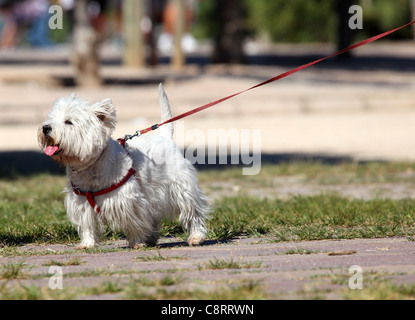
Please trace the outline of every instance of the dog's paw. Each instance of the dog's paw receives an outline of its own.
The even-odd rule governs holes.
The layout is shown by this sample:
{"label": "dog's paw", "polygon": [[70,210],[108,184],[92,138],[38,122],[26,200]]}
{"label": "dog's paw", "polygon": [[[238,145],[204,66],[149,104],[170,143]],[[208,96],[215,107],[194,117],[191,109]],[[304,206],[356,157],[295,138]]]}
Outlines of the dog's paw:
{"label": "dog's paw", "polygon": [[202,237],[189,237],[187,241],[190,246],[197,246],[201,244],[204,240],[204,238]]}
{"label": "dog's paw", "polygon": [[76,249],[81,250],[94,247],[95,245],[95,243],[80,243],[76,248]]}
{"label": "dog's paw", "polygon": [[140,249],[146,247],[146,245],[142,243],[137,243],[133,244],[129,244],[129,248],[134,249]]}

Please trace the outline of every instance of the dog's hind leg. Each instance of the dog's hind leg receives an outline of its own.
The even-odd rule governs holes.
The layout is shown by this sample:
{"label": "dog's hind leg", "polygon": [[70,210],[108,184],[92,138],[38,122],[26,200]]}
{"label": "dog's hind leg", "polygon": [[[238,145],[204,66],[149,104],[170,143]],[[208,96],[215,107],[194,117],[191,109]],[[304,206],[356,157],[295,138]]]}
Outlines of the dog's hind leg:
{"label": "dog's hind leg", "polygon": [[159,236],[160,221],[153,221],[153,231],[149,234],[145,240],[145,244],[148,246],[155,246],[157,243]]}
{"label": "dog's hind leg", "polygon": [[158,218],[152,218],[147,217],[146,219],[131,219],[125,229],[128,243],[131,248],[140,248],[145,245],[152,246],[156,245],[159,236],[159,232],[158,234],[160,224]]}
{"label": "dog's hind leg", "polygon": [[[206,225],[206,221],[210,210],[210,206],[205,195],[201,191],[197,183],[196,176],[195,176],[181,184],[181,188],[177,193],[177,204],[180,211],[179,222],[190,233],[187,241],[189,245],[200,245],[204,240],[207,232]],[[188,187],[184,189],[184,191],[182,187]]]}

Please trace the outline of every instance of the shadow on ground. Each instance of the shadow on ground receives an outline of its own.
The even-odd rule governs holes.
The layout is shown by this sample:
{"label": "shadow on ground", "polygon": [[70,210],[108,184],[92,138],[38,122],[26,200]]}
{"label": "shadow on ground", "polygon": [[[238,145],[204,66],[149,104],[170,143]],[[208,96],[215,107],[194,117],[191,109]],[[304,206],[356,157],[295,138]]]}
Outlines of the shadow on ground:
{"label": "shadow on ground", "polygon": [[62,167],[60,167],[49,158],[45,155],[35,151],[7,151],[5,152],[0,152],[0,178],[14,178],[20,176],[28,176],[41,173],[58,174],[64,174],[66,170]]}
{"label": "shadow on ground", "polygon": [[[7,178],[11,179],[21,176],[29,176],[37,174],[46,173],[57,175],[61,175],[65,174],[65,168],[60,166],[54,162],[47,156],[39,152],[33,151],[9,151],[5,152],[0,152],[0,178]],[[320,154],[292,153],[265,153],[261,155],[261,165],[268,164],[273,164],[275,165],[283,163],[299,161],[317,162],[321,163],[334,165],[347,162],[352,162],[353,158],[346,156],[336,156]],[[244,157],[240,155],[238,164],[231,164],[231,157],[221,158],[217,157],[213,159],[206,157],[204,163],[198,163],[194,166],[199,170],[222,170],[232,168],[252,167],[252,164],[243,164],[242,158],[252,158],[252,155]]]}
{"label": "shadow on ground", "polygon": [[[153,247],[147,247],[150,249],[162,249],[175,248],[186,247],[190,247],[188,243],[185,241],[170,241],[170,239],[176,239],[172,237],[163,237],[159,239],[161,239],[167,242],[159,242]],[[231,239],[219,239],[215,240],[204,240],[198,247],[211,246],[225,244],[231,243],[235,240]],[[129,249],[130,248],[126,242],[125,246],[121,246],[121,248]],[[126,238],[122,237],[121,236],[122,241],[126,241]]]}

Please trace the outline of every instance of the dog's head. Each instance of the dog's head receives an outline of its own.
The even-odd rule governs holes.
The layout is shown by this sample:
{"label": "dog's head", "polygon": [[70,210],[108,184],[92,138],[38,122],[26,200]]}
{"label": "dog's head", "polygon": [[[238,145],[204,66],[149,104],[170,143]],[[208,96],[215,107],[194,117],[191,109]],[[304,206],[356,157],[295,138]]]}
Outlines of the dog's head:
{"label": "dog's head", "polygon": [[105,99],[92,105],[85,101],[80,99],[73,93],[72,95],[58,99],[54,104],[48,115],[48,119],[41,124],[38,130],[38,138],[39,144],[42,150],[55,161],[64,165],[78,167],[86,164],[97,158],[102,152],[115,128],[117,121],[115,109],[110,99]]}

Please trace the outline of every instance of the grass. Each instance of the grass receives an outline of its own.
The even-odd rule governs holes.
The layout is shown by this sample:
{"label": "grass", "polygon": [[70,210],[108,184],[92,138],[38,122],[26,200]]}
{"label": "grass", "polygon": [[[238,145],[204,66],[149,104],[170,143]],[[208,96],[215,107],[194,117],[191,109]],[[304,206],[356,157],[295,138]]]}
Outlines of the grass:
{"label": "grass", "polygon": [[303,255],[314,254],[322,253],[322,252],[317,250],[313,250],[302,248],[298,248],[294,249],[290,249],[282,253],[275,253],[278,255],[286,255],[299,254]]}
{"label": "grass", "polygon": [[[240,236],[256,237],[266,235],[278,237],[281,241],[304,240],[367,238],[402,236],[411,239],[415,234],[415,201],[408,199],[373,198],[368,200],[356,199],[349,199],[334,193],[324,193],[313,196],[294,195],[286,199],[272,199],[252,197],[243,193],[215,199],[214,210],[208,225],[209,229],[208,238],[216,240],[229,239]],[[75,243],[79,241],[78,234],[66,217],[62,191],[66,178],[61,176],[38,175],[31,177],[23,177],[0,181],[0,245],[8,247],[31,243]],[[361,185],[386,182],[395,183],[415,184],[415,163],[343,163],[336,165],[328,165],[320,163],[297,162],[271,166],[263,166],[260,174],[256,176],[242,176],[239,168],[219,171],[202,171],[199,175],[202,188],[207,190],[213,181],[226,181],[232,183],[243,184],[245,189],[268,188],[274,186],[278,177],[298,177],[305,184],[344,184],[351,183]],[[174,236],[186,239],[186,233],[177,222],[165,222],[161,229],[161,236]],[[118,239],[123,236],[108,229],[106,236],[110,239]]]}
{"label": "grass", "polygon": [[188,257],[180,256],[166,256],[161,254],[159,250],[157,254],[158,255],[153,255],[153,254],[145,256],[142,256],[134,258],[135,261],[141,261],[145,262],[152,261],[162,261],[181,260],[186,260],[187,258]]}
{"label": "grass", "polygon": [[415,163],[403,162],[342,162],[332,165],[317,161],[294,161],[292,162],[284,162],[278,165],[262,164],[259,175],[246,176],[242,175],[241,168],[232,168],[224,170],[207,170],[199,172],[199,181],[203,184],[207,184],[220,181],[233,182],[247,184],[251,187],[255,186],[260,187],[272,187],[279,184],[278,178],[291,177],[297,178],[301,183],[327,185],[346,184],[360,184],[396,182],[401,183],[409,183],[415,186]]}
{"label": "grass", "polygon": [[257,268],[261,267],[262,261],[252,262],[247,262],[235,261],[231,258],[230,260],[213,258],[215,259],[211,260],[210,260],[208,264],[203,265],[199,265],[198,268],[200,270],[213,269],[211,270],[233,269],[244,269]]}
{"label": "grass", "polygon": [[[363,273],[362,289],[349,289],[348,282],[351,275],[347,272],[333,273],[333,272],[320,275],[311,276],[310,280],[317,284],[310,297],[310,292],[299,292],[304,298],[317,299],[321,293],[320,299],[324,299],[325,294],[335,291],[341,298],[348,300],[415,300],[415,285],[412,283],[405,283],[401,284],[393,282],[393,278],[399,275],[399,273],[390,273],[382,271],[372,271]],[[327,285],[328,284],[338,287],[339,289],[320,290],[318,287],[318,283]]]}
{"label": "grass", "polygon": [[165,299],[174,300],[209,300],[260,300],[266,298],[261,286],[256,282],[251,281],[230,287],[222,287],[215,290],[204,291],[197,289],[193,290],[189,289],[177,289],[169,290],[164,286],[160,286],[153,288],[155,290],[145,290],[139,281],[131,283],[129,287],[124,292],[124,298],[132,300],[141,299],[148,299],[152,300],[154,299],[167,300]]}
{"label": "grass", "polygon": [[114,281],[104,281],[100,284],[87,288],[70,288],[62,290],[54,290],[44,287],[40,288],[32,285],[26,285],[18,284],[13,287],[9,288],[0,285],[0,300],[67,300],[78,299],[81,297],[87,298],[92,295],[115,294],[127,300],[147,299],[152,300],[157,299],[162,300],[167,299],[176,300],[178,299],[185,300],[253,300],[266,299],[261,286],[257,283],[251,281],[230,287],[221,287],[215,290],[204,291],[197,289],[193,290],[184,288],[180,289],[170,288],[174,284],[180,284],[180,279],[166,277],[155,283],[144,282],[140,279],[130,281],[127,285]]}
{"label": "grass", "polygon": [[4,285],[0,287],[0,300],[68,300],[75,299],[77,295],[76,294],[75,290],[54,290],[44,287],[37,287],[33,285],[23,285],[19,284],[11,288],[9,288]]}
{"label": "grass", "polygon": [[380,280],[364,290],[358,290],[348,291],[344,294],[344,298],[350,300],[415,300],[415,284],[395,284],[390,282],[382,283]]}
{"label": "grass", "polygon": [[39,175],[34,177],[24,178],[19,178],[12,180],[4,180],[0,181],[0,212],[2,213],[0,217],[0,243],[7,245],[19,245],[23,243],[36,243],[52,242],[59,243],[75,241],[78,237],[76,231],[71,225],[67,219],[63,203],[64,196],[61,192],[66,180],[62,177],[47,175]]}
{"label": "grass", "polygon": [[0,280],[4,280],[21,279],[26,277],[26,273],[25,269],[27,266],[22,262],[18,262],[16,263],[6,263],[0,266]]}
{"label": "grass", "polygon": [[81,265],[85,263],[80,257],[75,256],[67,259],[68,260],[62,261],[51,260],[44,264],[42,265],[45,266],[76,266]]}
{"label": "grass", "polygon": [[211,238],[230,238],[243,235],[250,236],[272,235],[279,237],[281,241],[303,240],[340,239],[389,237],[395,236],[412,237],[415,233],[415,202],[410,199],[393,200],[387,199],[362,200],[356,199],[352,200],[336,195],[321,195],[308,197],[297,196],[288,200],[268,199],[260,199],[249,197],[234,197],[222,199],[211,220]]}

